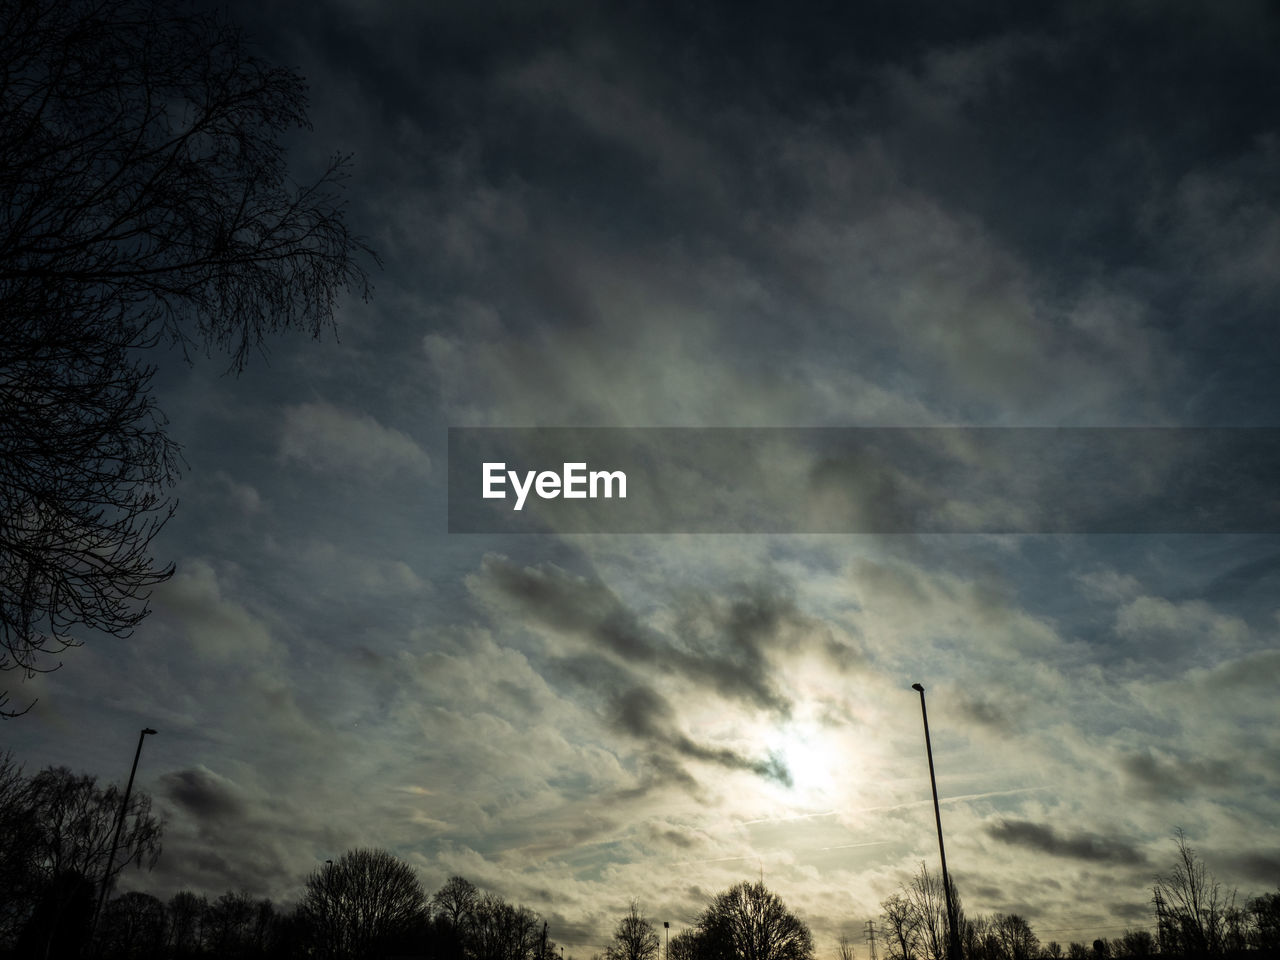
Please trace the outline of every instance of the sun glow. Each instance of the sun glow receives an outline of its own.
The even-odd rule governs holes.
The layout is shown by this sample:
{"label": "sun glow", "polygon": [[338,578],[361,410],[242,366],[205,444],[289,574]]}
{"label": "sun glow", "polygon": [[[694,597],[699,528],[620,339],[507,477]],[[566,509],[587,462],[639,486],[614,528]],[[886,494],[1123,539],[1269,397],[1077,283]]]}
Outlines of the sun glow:
{"label": "sun glow", "polygon": [[796,800],[803,802],[816,802],[830,799],[834,793],[837,765],[841,763],[840,752],[835,742],[818,727],[810,724],[794,724],[779,731],[772,745],[773,752],[788,770],[792,783],[790,790]]}

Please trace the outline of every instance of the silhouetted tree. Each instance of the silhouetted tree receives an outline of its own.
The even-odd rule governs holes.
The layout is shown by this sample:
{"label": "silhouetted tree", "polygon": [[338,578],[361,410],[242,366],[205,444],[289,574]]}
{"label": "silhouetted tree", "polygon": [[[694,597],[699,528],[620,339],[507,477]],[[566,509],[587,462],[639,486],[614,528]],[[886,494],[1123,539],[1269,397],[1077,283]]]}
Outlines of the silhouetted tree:
{"label": "silhouetted tree", "polygon": [[441,916],[453,927],[459,930],[463,929],[470,918],[480,897],[479,891],[471,882],[460,876],[455,875],[449,878],[446,882],[432,897],[431,901],[437,913]]}
{"label": "silhouetted tree", "polygon": [[203,919],[208,908],[208,904],[204,897],[198,896],[190,891],[181,891],[170,898],[166,909],[167,925],[166,945],[170,954],[179,960],[194,955],[201,944]]}
{"label": "silhouetted tree", "polygon": [[918,914],[909,899],[896,892],[881,902],[882,918],[885,924],[886,960],[918,960],[920,937]]}
{"label": "silhouetted tree", "polygon": [[10,753],[0,754],[0,890],[5,892],[0,898],[0,952],[15,942],[39,896],[39,886],[42,881],[37,865],[36,814],[30,790],[30,782]]}
{"label": "silhouetted tree", "polygon": [[1229,954],[1239,953],[1249,948],[1252,938],[1252,918],[1248,909],[1239,907],[1236,901],[1237,891],[1233,890],[1228,897],[1223,913],[1223,952]]}
{"label": "silhouetted tree", "polygon": [[173,572],[151,560],[149,543],[173,509],[167,491],[176,474],[176,454],[150,392],[153,371],[136,353],[168,338],[190,349],[226,351],[237,371],[271,331],[300,328],[316,336],[331,323],[339,289],[369,292],[358,258],[370,251],[344,224],[338,193],[345,161],[336,157],[311,185],[297,187],[288,179],[282,137],[287,129],[307,125],[305,84],[299,76],[253,56],[242,33],[217,14],[186,14],[171,0],[0,0],[0,329],[0,668],[31,672],[56,668],[56,653],[75,643],[78,625],[123,636],[145,616],[147,589]]}
{"label": "silhouetted tree", "polygon": [[998,949],[999,960],[1031,960],[1039,954],[1039,940],[1025,919],[1017,914],[1010,915],[996,914],[992,919],[991,926]]}
{"label": "silhouetted tree", "polygon": [[158,898],[146,893],[133,891],[122,894],[107,903],[99,920],[97,940],[100,954],[109,960],[160,960],[165,946],[166,919],[164,906]]}
{"label": "silhouetted tree", "polygon": [[38,902],[28,916],[17,941],[14,953],[18,957],[38,957],[47,960],[75,960],[80,954],[89,937],[94,905],[95,886],[81,874],[74,870],[67,870],[57,874],[43,886]]}
{"label": "silhouetted tree", "polygon": [[228,891],[206,906],[202,922],[203,938],[206,948],[216,956],[230,959],[259,956],[265,948],[274,911],[269,901],[256,901],[245,891]]}
{"label": "silhouetted tree", "polygon": [[358,849],[346,852],[338,861],[314,872],[307,878],[304,896],[299,911],[307,923],[317,956],[344,960],[369,957],[378,949],[401,939],[424,914],[427,899],[412,869],[387,851]]}
{"label": "silhouetted tree", "polygon": [[697,925],[706,942],[716,955],[727,945],[731,956],[749,960],[811,960],[813,953],[812,936],[807,925],[787,909],[781,898],[767,889],[763,883],[743,882],[716,896],[699,918]]}
{"label": "silhouetted tree", "polygon": [[1224,950],[1226,910],[1234,904],[1234,894],[1225,899],[1220,885],[1187,841],[1184,833],[1180,827],[1174,837],[1177,847],[1177,855],[1173,868],[1169,873],[1156,877],[1153,892],[1160,951],[1164,953],[1180,953],[1198,956],[1220,956]]}
{"label": "silhouetted tree", "polygon": [[[271,951],[269,955],[275,960],[308,960],[318,955],[314,949],[309,926],[301,911],[296,910],[291,912],[277,915],[272,926]],[[434,955],[428,951],[429,957]]]}
{"label": "silhouetted tree", "polygon": [[250,940],[250,955],[259,957],[269,955],[276,944],[279,922],[279,917],[271,900],[263,897],[255,902]]}
{"label": "silhouetted tree", "polygon": [[1276,892],[1263,894],[1249,901],[1248,907],[1251,918],[1251,945],[1256,949],[1280,954],[1280,889]]}
{"label": "silhouetted tree", "polygon": [[650,921],[641,915],[637,902],[632,901],[627,914],[619,920],[614,932],[612,941],[606,949],[606,960],[656,960],[659,952],[660,940]]}
{"label": "silhouetted tree", "polygon": [[81,924],[83,890],[98,891],[104,883],[108,886],[128,864],[153,865],[160,849],[161,824],[150,814],[151,799],[143,792],[132,793],[109,877],[104,875],[122,795],[116,786],[99,787],[95,777],[72,774],[68,769],[50,767],[26,779],[10,765],[8,774],[0,774],[0,820],[7,821],[16,831],[0,841],[1,869],[10,880],[0,899],[7,937],[11,938],[21,931],[24,942],[41,935],[47,945],[56,937],[63,943]]}
{"label": "silhouetted tree", "polygon": [[[946,891],[940,875],[930,873],[926,865],[921,863],[920,870],[904,888],[904,894],[915,915],[915,921],[921,949],[927,960],[947,960],[949,937]],[[952,893],[958,931],[963,928],[963,914],[955,887],[952,882]]]}
{"label": "silhouetted tree", "polygon": [[[932,874],[922,862],[919,872],[901,886],[899,891],[880,903],[886,928],[886,942],[890,960],[948,960],[950,931],[945,887],[939,874]],[[975,926],[967,922],[954,883],[952,883],[952,896],[959,939],[966,954],[976,960],[984,951],[985,927],[981,924]]]}
{"label": "silhouetted tree", "polygon": [[492,893],[481,895],[474,908],[472,921],[465,939],[466,953],[473,960],[529,960],[536,955],[539,942],[540,921],[537,915],[527,908],[509,904],[500,897]]}
{"label": "silhouetted tree", "polygon": [[963,956],[969,960],[991,960],[992,948],[992,935],[990,919],[981,915],[965,916],[960,928],[960,937]]}
{"label": "silhouetted tree", "polygon": [[48,767],[31,778],[31,800],[36,813],[37,856],[44,871],[51,876],[70,869],[91,880],[95,885],[110,884],[129,864],[153,866],[160,853],[161,825],[151,813],[151,798],[141,790],[131,793],[114,855],[110,875],[105,874],[116,821],[121,809],[122,792],[115,784],[100,787],[95,776],[73,774],[65,767]]}
{"label": "silhouetted tree", "polygon": [[1150,932],[1145,930],[1126,930],[1120,938],[1113,942],[1112,952],[1114,956],[1140,958],[1154,955],[1156,951],[1156,946],[1154,938]]}
{"label": "silhouetted tree", "polygon": [[837,944],[837,960],[856,960],[856,954],[854,946],[849,937],[845,934],[841,934]]}
{"label": "silhouetted tree", "polygon": [[702,960],[704,955],[703,948],[699,932],[695,929],[685,929],[669,939],[666,960]]}

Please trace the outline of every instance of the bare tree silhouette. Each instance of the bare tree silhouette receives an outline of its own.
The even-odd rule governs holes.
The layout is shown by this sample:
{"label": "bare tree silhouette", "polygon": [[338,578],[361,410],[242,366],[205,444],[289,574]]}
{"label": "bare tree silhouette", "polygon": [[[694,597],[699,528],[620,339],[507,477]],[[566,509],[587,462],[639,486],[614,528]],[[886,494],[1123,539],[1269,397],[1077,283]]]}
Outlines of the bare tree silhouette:
{"label": "bare tree silhouette", "polygon": [[1187,841],[1183,830],[1177,827],[1174,838],[1177,848],[1177,855],[1171,872],[1156,877],[1153,892],[1160,952],[1177,952],[1197,956],[1220,956],[1225,950],[1227,914],[1234,909],[1235,894],[1225,895],[1220,884]]}
{"label": "bare tree silhouette", "polygon": [[1032,960],[1040,955],[1040,945],[1039,940],[1028,923],[1022,916],[1015,914],[1006,915],[997,913],[992,919],[992,933],[998,957],[1002,960]]}
{"label": "bare tree silhouette", "polygon": [[1125,957],[1138,958],[1151,956],[1156,953],[1156,946],[1155,939],[1148,930],[1126,930],[1121,937],[1113,941],[1113,954],[1119,957]]}
{"label": "bare tree silhouette", "polygon": [[[920,939],[920,947],[927,960],[948,960],[949,934],[946,890],[940,874],[930,873],[926,865],[921,863],[920,870],[904,888],[904,894],[915,915],[916,930]],[[964,917],[959,895],[952,881],[952,900],[958,928],[964,930]]]}
{"label": "bare tree silhouette", "polygon": [[1280,890],[1255,897],[1249,901],[1249,912],[1252,925],[1253,948],[1280,954]]}
{"label": "bare tree silhouette", "polygon": [[27,779],[0,777],[4,782],[0,800],[0,821],[17,824],[17,834],[3,848],[1,869],[10,883],[4,889],[0,942],[20,932],[20,941],[42,952],[59,943],[72,951],[79,948],[69,940],[86,936],[96,891],[107,886],[130,864],[153,866],[159,854],[162,826],[152,814],[150,797],[138,791],[131,795],[109,876],[106,872],[113,835],[122,800],[122,791],[114,785],[101,787],[93,776],[72,774],[68,769],[49,767]]}
{"label": "bare tree silhouette", "polygon": [[[985,960],[993,953],[994,935],[990,919],[982,915],[966,916],[960,931],[963,955],[971,960]],[[1058,953],[1061,954],[1061,946]]]}
{"label": "bare tree silhouette", "polygon": [[[881,903],[887,960],[945,960],[948,956],[948,937],[946,891],[938,874],[932,874],[922,862],[919,872]],[[1043,952],[1038,938],[1027,921],[1017,914],[966,915],[953,882],[952,902],[957,916],[961,954],[967,960],[1032,960],[1043,955],[1049,957],[1062,956],[1062,946],[1054,941]]]}
{"label": "bare tree silhouette", "polygon": [[177,960],[182,960],[195,954],[201,943],[203,922],[208,906],[206,899],[184,889],[173,895],[168,902],[166,912],[167,921],[166,940],[167,951]]}
{"label": "bare tree silhouette", "polygon": [[16,938],[26,920],[26,914],[39,895],[40,876],[37,863],[37,818],[29,781],[19,765],[8,752],[0,755],[0,889],[6,893],[0,900],[0,950]]}
{"label": "bare tree silhouette", "polygon": [[338,860],[314,872],[307,878],[304,896],[298,911],[306,921],[317,956],[328,958],[362,958],[370,955],[377,947],[400,939],[423,917],[426,906],[425,893],[411,868],[385,850],[356,849],[346,853]]}
{"label": "bare tree silhouette", "polygon": [[666,960],[699,960],[704,955],[698,931],[694,929],[686,929],[671,937],[668,947]]}
{"label": "bare tree silhouette", "polygon": [[247,893],[228,891],[204,907],[202,928],[206,949],[219,957],[238,957],[250,954],[258,932],[257,925],[259,906]]}
{"label": "bare tree silhouette", "polygon": [[109,956],[130,957],[158,957],[164,946],[166,930],[166,917],[163,903],[154,895],[133,891],[118,896],[107,904],[100,922],[97,938],[99,951]]}
{"label": "bare tree silhouette", "polygon": [[486,893],[479,898],[473,911],[473,921],[465,938],[465,955],[472,960],[527,960],[536,955],[539,939],[539,917],[528,908],[509,904],[496,894]]}
{"label": "bare tree silhouette", "polygon": [[171,0],[0,0],[0,278],[0,668],[32,673],[57,667],[56,654],[78,642],[76,627],[126,635],[145,617],[147,589],[173,573],[150,557],[150,542],[174,508],[168,491],[177,471],[178,454],[150,392],[153,370],[137,353],[168,338],[191,351],[226,352],[237,371],[271,331],[299,328],[315,336],[332,323],[338,291],[370,289],[358,260],[372,251],[345,226],[339,192],[347,160],[336,156],[309,186],[290,182],[282,138],[287,129],[307,126],[305,82],[297,75],[252,56],[240,31],[216,14],[186,15]]}
{"label": "bare tree silhouette", "polygon": [[760,960],[812,960],[813,952],[812,936],[807,925],[787,909],[781,898],[766,888],[763,883],[743,882],[716,896],[698,919],[698,930],[711,949],[707,952],[713,956],[725,955]]}
{"label": "bare tree silhouette", "polygon": [[454,930],[461,931],[465,928],[477,904],[480,894],[474,884],[462,877],[456,875],[449,878],[446,882],[432,897],[432,904],[439,915],[443,917]]}
{"label": "bare tree silhouette", "polygon": [[906,896],[894,893],[881,902],[882,917],[886,928],[885,936],[887,960],[917,960],[920,954],[920,946],[921,938],[919,917],[912,902]]}
{"label": "bare tree silhouette", "polygon": [[611,943],[606,948],[606,960],[655,960],[659,954],[660,940],[651,922],[641,914],[637,903],[632,901],[627,914],[620,919],[615,929]]}

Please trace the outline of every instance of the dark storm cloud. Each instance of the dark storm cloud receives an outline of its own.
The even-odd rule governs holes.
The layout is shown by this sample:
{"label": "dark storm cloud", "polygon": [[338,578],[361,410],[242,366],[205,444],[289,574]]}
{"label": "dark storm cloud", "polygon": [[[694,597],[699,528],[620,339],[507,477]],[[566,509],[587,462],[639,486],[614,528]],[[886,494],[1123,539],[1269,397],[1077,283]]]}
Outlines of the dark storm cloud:
{"label": "dark storm cloud", "polygon": [[554,631],[587,639],[596,649],[613,654],[622,664],[589,653],[557,658],[558,670],[584,686],[606,696],[608,721],[613,729],[650,744],[665,747],[681,758],[749,772],[784,785],[792,784],[790,771],[778,756],[750,757],[732,749],[701,744],[680,730],[676,710],[662,694],[630,672],[640,666],[691,681],[729,699],[786,716],[791,704],[774,686],[769,651],[786,652],[802,642],[817,642],[830,653],[833,644],[847,654],[823,625],[802,614],[789,591],[777,584],[741,584],[722,595],[685,590],[674,600],[675,620],[671,637],[646,625],[601,580],[573,575],[555,565],[522,566],[492,554],[483,561],[479,589],[493,588],[502,599],[514,603],[516,613]]}
{"label": "dark storm cloud", "polygon": [[1224,864],[1234,872],[1250,882],[1275,885],[1280,877],[1280,849],[1273,848],[1269,850],[1259,850],[1224,858]]}
{"label": "dark storm cloud", "polygon": [[573,681],[588,695],[598,699],[603,718],[610,729],[642,743],[650,750],[647,761],[654,778],[635,790],[628,791],[628,797],[641,795],[663,780],[692,790],[698,787],[697,781],[683,766],[683,761],[693,760],[711,764],[730,770],[746,771],[786,785],[791,783],[790,773],[779,759],[773,756],[755,758],[730,749],[710,746],[696,741],[680,728],[678,713],[668,698],[624,665],[590,654],[555,659],[553,674]]}
{"label": "dark storm cloud", "polygon": [[502,594],[516,601],[523,611],[545,626],[559,631],[589,635],[625,660],[646,663],[658,658],[662,641],[655,633],[642,625],[631,611],[625,608],[617,596],[600,581],[574,576],[556,566],[521,567],[503,558],[491,556],[485,558],[482,571]]}
{"label": "dark storm cloud", "polygon": [[1149,922],[1152,915],[1152,907],[1150,902],[1116,902],[1111,904],[1109,908],[1113,916],[1133,921],[1136,923]]}
{"label": "dark storm cloud", "polygon": [[646,824],[646,831],[649,837],[656,843],[676,848],[681,851],[687,851],[700,847],[705,844],[707,838],[705,833],[681,826],[677,826],[661,821],[654,821]]}
{"label": "dark storm cloud", "polygon": [[747,771],[784,786],[791,786],[793,781],[789,770],[780,756],[772,754],[763,759],[753,759],[726,748],[710,747],[695,742],[685,736],[677,736],[672,744],[684,756],[721,766],[727,769]]}
{"label": "dark storm cloud", "polygon": [[1151,798],[1178,798],[1205,787],[1224,787],[1238,780],[1238,769],[1236,765],[1224,759],[1168,758],[1157,756],[1150,751],[1128,754],[1121,759],[1121,767],[1130,778],[1137,792]]}
{"label": "dark storm cloud", "polygon": [[653,751],[641,757],[641,774],[635,784],[615,790],[601,801],[607,803],[621,803],[637,801],[664,788],[673,787],[696,795],[701,788],[698,782],[679,761],[675,756],[660,751]]}
{"label": "dark storm cloud", "polygon": [[791,785],[791,776],[784,763],[774,755],[760,760],[749,757],[727,748],[709,746],[697,742],[679,730],[677,717],[669,701],[651,687],[643,684],[637,684],[612,696],[610,704],[612,727],[640,740],[669,747],[681,757],[713,764],[732,770],[748,771],[784,785]]}
{"label": "dark storm cloud", "polygon": [[1004,902],[1004,893],[1001,887],[988,884],[984,884],[970,887],[976,895],[990,902]]}
{"label": "dark storm cloud", "polygon": [[163,793],[200,821],[240,818],[245,815],[246,807],[229,782],[204,768],[196,767],[169,773],[160,778]]}
{"label": "dark storm cloud", "polygon": [[678,656],[677,669],[706,681],[721,695],[786,714],[791,704],[773,688],[768,650],[784,651],[796,645],[797,634],[826,635],[829,631],[799,611],[790,592],[778,583],[738,584],[725,595],[687,592],[676,600],[677,618],[673,631],[680,642],[693,648],[693,654]]}
{"label": "dark storm cloud", "polygon": [[1004,710],[998,705],[989,701],[975,698],[962,701],[959,705],[962,712],[971,719],[980,724],[1001,729],[1008,729],[1011,725],[1008,717]]}
{"label": "dark storm cloud", "polygon": [[1139,865],[1146,863],[1146,856],[1129,842],[1119,837],[1101,835],[1086,831],[1061,834],[1050,825],[1018,820],[1005,820],[986,827],[987,834],[1000,841],[1056,856],[1095,862]]}
{"label": "dark storm cloud", "polygon": [[[1225,211],[1179,212],[1192,179],[1257,150],[1266,102],[1261,93],[1280,84],[1280,62],[1273,55],[1277,19],[1265,5],[991,4],[952,10],[930,3],[811,9],[716,3],[625,8],[563,3],[503,6],[503,12],[439,5],[363,6],[334,2],[294,6],[293,17],[247,5],[241,11],[295,62],[295,48],[358,104],[371,141],[358,161],[396,197],[408,186],[425,188],[432,212],[457,214],[444,193],[495,196],[513,184],[541,229],[538,242],[492,252],[506,269],[498,298],[519,306],[509,323],[580,325],[598,310],[582,295],[555,245],[571,220],[598,250],[651,250],[671,242],[738,260],[793,306],[784,325],[759,316],[736,317],[730,350],[755,367],[760,354],[734,345],[794,344],[811,305],[843,313],[843,304],[822,302],[808,265],[779,249],[779,224],[825,200],[822,162],[784,162],[817,129],[828,158],[848,158],[872,143],[892,181],[973,219],[1046,278],[1053,294],[1115,279],[1120,292],[1161,312],[1161,326],[1180,345],[1204,349],[1177,350],[1191,390],[1169,390],[1161,413],[1205,422],[1224,399],[1247,397],[1240,409],[1265,410],[1278,389],[1272,376],[1280,342],[1268,335],[1265,301],[1244,314],[1208,309],[1219,295],[1184,238],[1230,230],[1232,210],[1272,210],[1278,202],[1273,178],[1251,175]],[[911,374],[924,395],[937,395],[954,357],[916,357]],[[901,348],[869,323],[859,323],[858,353],[885,360]],[[440,263],[442,289],[456,289],[456,264]],[[1084,349],[1085,360],[1104,359],[1106,339]],[[1132,403],[1149,400],[1141,377],[1134,377]],[[994,357],[1010,345],[1004,338],[982,357]],[[1236,350],[1220,345],[1227,322]],[[450,181],[450,155],[464,178]],[[935,396],[949,412],[957,399]]]}
{"label": "dark storm cloud", "polygon": [[153,873],[154,882],[162,887],[217,894],[227,889],[244,889],[254,896],[278,896],[281,891],[290,889],[312,864],[305,857],[299,862],[298,851],[311,845],[314,839],[327,833],[325,808],[315,808],[311,799],[298,806],[291,798],[279,797],[266,804],[235,782],[201,765],[168,772],[158,778],[158,794],[175,806],[167,815],[163,854]]}
{"label": "dark storm cloud", "polygon": [[253,896],[278,896],[280,891],[289,889],[300,879],[296,866],[287,859],[286,853],[274,839],[264,840],[261,834],[251,829],[229,835],[198,839],[184,837],[166,838],[164,854],[154,871],[155,876],[175,889],[190,889],[209,892],[214,895],[230,889],[246,890]]}
{"label": "dark storm cloud", "polygon": [[790,596],[764,585],[745,586],[729,599],[688,594],[682,598],[674,639],[646,625],[600,580],[574,576],[555,565],[520,566],[502,557],[489,555],[482,564],[482,577],[504,598],[515,603],[519,613],[554,631],[579,636],[635,666],[652,666],[666,674],[676,674],[710,688],[725,697],[785,715],[791,704],[773,685],[767,650],[790,646],[789,633],[804,621]]}
{"label": "dark storm cloud", "polygon": [[664,740],[669,738],[668,726],[674,722],[674,712],[667,700],[648,686],[635,686],[618,694],[613,700],[613,726],[632,736],[643,739]]}

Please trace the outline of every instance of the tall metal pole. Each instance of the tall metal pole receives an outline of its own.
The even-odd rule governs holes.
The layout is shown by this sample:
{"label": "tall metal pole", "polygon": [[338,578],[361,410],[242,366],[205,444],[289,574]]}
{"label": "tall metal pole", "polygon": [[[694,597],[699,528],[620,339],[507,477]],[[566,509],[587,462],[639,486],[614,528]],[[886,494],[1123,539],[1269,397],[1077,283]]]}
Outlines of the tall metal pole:
{"label": "tall metal pole", "polygon": [[925,736],[937,833],[939,844],[942,874],[947,909],[949,932],[948,955],[949,960],[962,960],[962,954],[957,926],[957,920],[951,885],[947,868],[938,796],[925,699],[925,692],[922,684],[914,683],[911,688],[919,692]]}
{"label": "tall metal pole", "polygon": [[143,728],[140,734],[132,766],[108,853],[107,865],[103,876],[100,894],[93,920],[92,929],[95,934],[98,922],[104,903],[110,881],[114,857],[127,808],[144,738],[148,735],[154,735],[157,731],[150,728]]}

